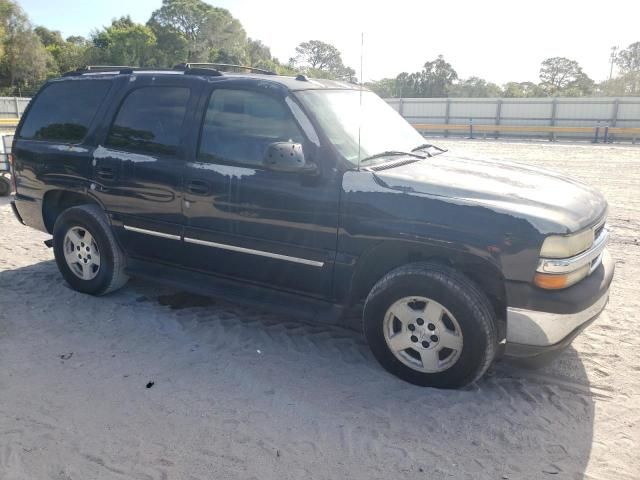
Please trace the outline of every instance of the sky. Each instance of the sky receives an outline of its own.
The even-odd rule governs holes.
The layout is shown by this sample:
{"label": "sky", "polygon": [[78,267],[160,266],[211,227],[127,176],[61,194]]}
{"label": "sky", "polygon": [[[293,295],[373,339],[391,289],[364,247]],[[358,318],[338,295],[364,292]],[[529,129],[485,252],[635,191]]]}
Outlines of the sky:
{"label": "sky", "polygon": [[[597,82],[608,78],[611,46],[624,48],[640,39],[640,0],[609,0],[605,2],[589,0],[539,0],[531,2],[493,0],[471,1],[395,0],[391,1],[325,0],[318,2],[295,0],[204,0],[215,6],[226,8],[241,21],[249,37],[261,40],[271,48],[272,54],[284,62],[294,55],[296,44],[313,38],[333,44],[340,50],[345,64],[360,72],[361,33],[364,33],[364,80],[374,80],[420,70],[423,64],[441,54],[451,63],[461,77],[478,76],[499,84],[509,81],[538,81],[540,63],[547,57],[562,56],[577,60],[587,74]],[[109,24],[112,18],[128,14],[137,22],[146,23],[152,11],[161,6],[162,0],[18,0],[34,24],[61,31],[63,35],[88,35],[93,30]]]}

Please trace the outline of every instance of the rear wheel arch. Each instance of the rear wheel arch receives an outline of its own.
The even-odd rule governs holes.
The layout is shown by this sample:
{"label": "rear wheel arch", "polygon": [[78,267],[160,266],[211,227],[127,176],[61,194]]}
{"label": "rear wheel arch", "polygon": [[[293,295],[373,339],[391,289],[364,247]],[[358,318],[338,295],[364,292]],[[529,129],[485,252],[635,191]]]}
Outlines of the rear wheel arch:
{"label": "rear wheel arch", "polygon": [[42,213],[44,226],[49,233],[53,233],[53,229],[56,221],[60,214],[69,208],[82,205],[97,205],[104,211],[103,205],[94,197],[85,193],[70,190],[60,189],[54,189],[46,192],[43,197],[42,206]]}
{"label": "rear wheel arch", "polygon": [[500,270],[486,259],[467,253],[436,246],[401,242],[384,242],[369,250],[358,260],[352,278],[348,303],[352,306],[363,302],[375,284],[389,272],[399,267],[416,262],[429,262],[444,265],[453,268],[463,274],[476,284],[481,291],[487,296],[495,312],[497,324],[498,339],[506,338],[506,303],[505,280]]}

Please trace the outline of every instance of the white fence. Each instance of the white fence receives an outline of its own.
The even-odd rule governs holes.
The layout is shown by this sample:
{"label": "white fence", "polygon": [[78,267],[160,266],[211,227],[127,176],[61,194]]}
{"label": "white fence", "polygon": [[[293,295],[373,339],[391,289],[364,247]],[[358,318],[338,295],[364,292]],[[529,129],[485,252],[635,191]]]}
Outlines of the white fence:
{"label": "white fence", "polygon": [[[447,135],[462,134],[468,136],[479,135],[530,137],[543,137],[589,138],[611,140],[615,138],[636,140],[640,135],[636,129],[640,129],[640,97],[582,97],[578,98],[560,97],[539,98],[419,98],[385,99],[410,122],[424,131]],[[18,119],[22,114],[31,99],[23,97],[0,97],[0,120]],[[494,132],[489,126],[500,126]]]}
{"label": "white fence", "polygon": [[26,108],[31,98],[21,97],[0,97],[0,118],[5,118],[12,119],[19,118],[22,114]]}
{"label": "white fence", "polygon": [[[467,129],[462,126],[480,126],[477,130],[486,132],[490,129],[481,126],[506,126],[495,131],[495,135],[532,136],[551,135],[577,137],[592,136],[592,130],[610,128],[620,133],[615,135],[633,137],[636,132],[620,130],[640,128],[640,97],[597,97],[585,98],[552,97],[548,98],[419,98],[387,99],[386,101],[407,119],[412,124],[423,126],[422,130],[454,134],[458,132],[467,135]],[[538,127],[528,131],[526,127]],[[583,127],[584,132],[574,127]],[[554,127],[545,129],[540,127]]]}

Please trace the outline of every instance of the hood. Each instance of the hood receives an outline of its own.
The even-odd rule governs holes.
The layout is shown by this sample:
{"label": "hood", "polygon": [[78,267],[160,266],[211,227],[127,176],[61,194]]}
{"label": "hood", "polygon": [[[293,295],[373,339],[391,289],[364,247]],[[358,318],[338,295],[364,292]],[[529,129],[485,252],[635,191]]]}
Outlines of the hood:
{"label": "hood", "polygon": [[513,162],[460,156],[445,153],[430,158],[386,169],[375,168],[374,175],[385,187],[409,193],[416,193],[442,197],[480,204],[504,212],[518,214],[535,224],[541,232],[565,234],[578,231],[593,225],[606,214],[607,202],[597,190],[585,184],[554,172]]}

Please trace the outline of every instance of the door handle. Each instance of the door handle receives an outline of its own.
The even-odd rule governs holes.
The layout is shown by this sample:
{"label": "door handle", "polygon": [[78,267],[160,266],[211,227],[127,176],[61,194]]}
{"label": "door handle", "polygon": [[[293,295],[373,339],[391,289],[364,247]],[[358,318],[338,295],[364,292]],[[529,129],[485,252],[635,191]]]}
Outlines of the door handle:
{"label": "door handle", "polygon": [[193,180],[188,182],[187,186],[187,190],[191,193],[197,195],[205,195],[209,194],[210,190],[208,183],[198,180]]}
{"label": "door handle", "polygon": [[114,168],[101,166],[97,168],[96,172],[98,177],[108,180],[113,180],[115,177],[115,173]]}

